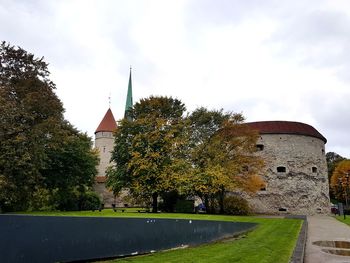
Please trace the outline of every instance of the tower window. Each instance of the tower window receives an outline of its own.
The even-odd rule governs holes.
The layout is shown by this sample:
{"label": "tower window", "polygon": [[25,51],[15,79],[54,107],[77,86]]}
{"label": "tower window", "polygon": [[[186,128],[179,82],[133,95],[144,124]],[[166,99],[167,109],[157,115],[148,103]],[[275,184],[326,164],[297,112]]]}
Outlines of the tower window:
{"label": "tower window", "polygon": [[256,147],[258,151],[263,151],[264,149],[264,145],[262,144],[257,144]]}
{"label": "tower window", "polygon": [[103,153],[105,153],[106,149],[105,145],[103,148]]}
{"label": "tower window", "polygon": [[312,171],[313,173],[317,173],[317,167],[312,167]]}
{"label": "tower window", "polygon": [[286,167],[282,166],[278,166],[280,167],[277,167],[277,172],[281,173],[285,173],[286,171]]}

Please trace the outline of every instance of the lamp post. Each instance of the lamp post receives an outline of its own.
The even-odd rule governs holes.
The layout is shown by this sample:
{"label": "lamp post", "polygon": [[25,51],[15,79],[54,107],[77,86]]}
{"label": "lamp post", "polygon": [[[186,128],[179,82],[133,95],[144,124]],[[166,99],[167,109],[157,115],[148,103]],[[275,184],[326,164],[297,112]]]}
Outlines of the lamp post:
{"label": "lamp post", "polygon": [[345,206],[343,209],[344,220],[345,218],[346,220],[346,212],[349,207],[349,197],[350,179],[350,170],[349,170],[343,174],[345,174],[345,176],[341,178],[338,178],[338,185],[339,193],[342,193],[344,197],[345,201]]}
{"label": "lamp post", "polygon": [[340,217],[341,213],[343,213],[344,219],[346,219],[345,210],[345,209],[348,205],[347,187],[347,181],[349,176],[347,175],[349,174],[344,174],[346,175],[342,177],[338,177],[338,193],[339,193],[344,197],[345,201],[345,206],[343,206],[343,203],[338,203],[338,211]]}
{"label": "lamp post", "polygon": [[344,189],[345,201],[346,205],[346,209],[350,208],[349,207],[348,201],[349,195],[350,177],[349,178],[350,172],[350,171],[347,171],[347,172],[345,176]]}

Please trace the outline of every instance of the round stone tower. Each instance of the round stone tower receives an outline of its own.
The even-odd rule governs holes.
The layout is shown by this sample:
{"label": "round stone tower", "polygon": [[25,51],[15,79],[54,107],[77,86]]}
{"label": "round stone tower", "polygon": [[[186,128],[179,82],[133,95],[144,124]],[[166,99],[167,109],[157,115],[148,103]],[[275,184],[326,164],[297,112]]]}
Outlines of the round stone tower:
{"label": "round stone tower", "polygon": [[251,204],[256,212],[274,214],[284,213],[293,214],[304,214],[329,213],[330,205],[326,157],[325,156],[325,148],[326,138],[319,133],[316,129],[309,125],[297,122],[279,121],[263,121],[259,122],[246,123],[252,128],[259,131],[260,137],[257,143],[258,154],[264,158],[266,166],[262,174],[266,184],[250,201]]}
{"label": "round stone tower", "polygon": [[98,172],[96,178],[96,182],[94,188],[96,192],[100,195],[102,201],[107,207],[114,203],[114,197],[112,193],[106,189],[105,183],[106,181],[106,170],[111,164],[111,152],[113,151],[114,143],[114,137],[113,133],[117,128],[116,121],[110,108],[108,110],[102,120],[95,132],[95,147],[99,152],[100,163],[97,168]]}

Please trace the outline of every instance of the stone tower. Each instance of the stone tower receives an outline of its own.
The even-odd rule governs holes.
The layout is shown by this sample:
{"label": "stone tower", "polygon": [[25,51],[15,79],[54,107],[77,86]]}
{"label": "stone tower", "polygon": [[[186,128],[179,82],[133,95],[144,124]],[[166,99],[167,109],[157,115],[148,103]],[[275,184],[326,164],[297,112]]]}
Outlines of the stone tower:
{"label": "stone tower", "polygon": [[106,113],[95,132],[95,147],[99,153],[100,162],[97,168],[98,172],[96,179],[95,190],[100,196],[101,200],[106,206],[110,206],[114,201],[114,197],[112,193],[106,189],[105,183],[106,181],[106,169],[110,166],[111,154],[113,150],[114,144],[114,132],[117,128],[116,122],[112,112],[110,108],[109,108]]}
{"label": "stone tower", "polygon": [[266,187],[262,188],[250,201],[256,212],[274,214],[284,213],[293,214],[304,214],[329,213],[330,205],[329,190],[325,149],[326,138],[319,133],[315,128],[307,124],[298,122],[278,121],[264,121],[260,122],[246,123],[252,128],[259,131],[260,137],[257,144],[258,154],[265,159],[266,169],[261,173],[266,183]]}
{"label": "stone tower", "polygon": [[[109,108],[106,113],[95,132],[95,147],[99,153],[100,162],[97,168],[98,172],[95,182],[94,189],[99,195],[101,199],[102,203],[104,203],[105,207],[111,207],[113,203],[119,206],[123,203],[121,198],[116,198],[111,191],[106,188],[106,169],[113,164],[109,161],[111,161],[111,153],[114,148],[114,132],[116,131],[117,127],[116,121],[110,108]],[[130,67],[130,72],[129,79],[127,95],[125,109],[124,118],[132,119],[129,115],[128,111],[133,105],[132,88],[131,71]]]}

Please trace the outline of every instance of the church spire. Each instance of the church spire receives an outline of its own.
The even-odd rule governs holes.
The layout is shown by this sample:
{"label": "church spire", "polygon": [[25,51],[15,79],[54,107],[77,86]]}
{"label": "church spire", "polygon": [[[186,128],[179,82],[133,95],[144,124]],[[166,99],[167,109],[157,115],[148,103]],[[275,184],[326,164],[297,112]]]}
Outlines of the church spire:
{"label": "church spire", "polygon": [[126,118],[131,119],[131,118],[128,113],[128,111],[132,108],[133,104],[132,89],[132,85],[131,72],[131,68],[130,66],[130,71],[128,87],[126,102],[125,109],[124,118]]}

